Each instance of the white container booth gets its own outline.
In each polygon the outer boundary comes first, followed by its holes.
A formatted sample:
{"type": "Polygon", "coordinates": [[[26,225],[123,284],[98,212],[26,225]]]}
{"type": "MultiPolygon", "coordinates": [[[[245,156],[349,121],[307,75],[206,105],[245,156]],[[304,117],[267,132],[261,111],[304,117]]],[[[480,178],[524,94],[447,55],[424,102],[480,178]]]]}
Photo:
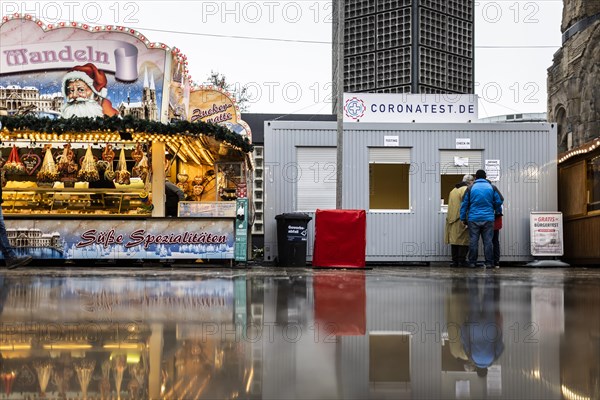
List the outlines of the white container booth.
{"type": "MultiPolygon", "coordinates": [[[[473,174],[479,169],[486,169],[489,177],[504,196],[504,226],[500,234],[501,260],[507,262],[531,261],[529,227],[529,216],[531,211],[555,211],[557,207],[556,126],[548,123],[451,123],[447,124],[387,123],[344,123],[342,208],[367,210],[367,238],[366,261],[373,263],[389,262],[398,263],[441,261],[450,260],[450,246],[445,244],[443,238],[448,194],[467,172],[473,174]]],[[[275,261],[277,253],[276,215],[289,212],[304,212],[313,217],[309,225],[307,259],[312,261],[314,238],[314,214],[317,209],[335,209],[337,140],[337,124],[333,122],[285,122],[266,122],[264,155],[265,183],[265,261],[275,261]]]]}

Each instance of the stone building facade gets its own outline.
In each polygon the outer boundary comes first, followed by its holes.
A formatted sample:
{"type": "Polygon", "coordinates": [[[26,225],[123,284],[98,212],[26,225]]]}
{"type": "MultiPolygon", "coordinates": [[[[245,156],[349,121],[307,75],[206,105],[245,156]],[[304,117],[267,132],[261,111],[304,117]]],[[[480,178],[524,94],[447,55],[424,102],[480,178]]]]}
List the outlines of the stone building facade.
{"type": "Polygon", "coordinates": [[[548,69],[548,117],[549,121],[558,123],[558,144],[559,152],[563,152],[582,145],[600,135],[600,77],[600,1],[570,0],[564,0],[564,5],[561,30],[563,34],[562,48],[555,53],[552,66],[548,69]]]}
{"type": "Polygon", "coordinates": [[[600,263],[600,179],[600,1],[574,0],[563,0],[564,5],[561,29],[562,33],[562,47],[554,55],[553,65],[548,69],[548,121],[557,123],[558,131],[558,206],[563,215],[564,237],[564,258],[574,264],[600,263]]]}

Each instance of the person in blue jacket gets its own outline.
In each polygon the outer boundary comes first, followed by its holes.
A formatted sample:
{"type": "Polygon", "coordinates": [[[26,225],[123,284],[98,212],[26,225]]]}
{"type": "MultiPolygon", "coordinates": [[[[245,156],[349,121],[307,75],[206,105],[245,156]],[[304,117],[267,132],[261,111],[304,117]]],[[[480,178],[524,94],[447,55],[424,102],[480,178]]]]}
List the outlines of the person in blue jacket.
{"type": "Polygon", "coordinates": [[[493,245],[493,232],[495,216],[496,213],[501,213],[501,208],[503,201],[490,182],[486,178],[486,172],[483,170],[477,170],[475,176],[475,180],[471,187],[466,191],[461,204],[460,219],[469,229],[469,267],[473,268],[477,265],[479,238],[482,237],[485,259],[484,267],[493,268],[494,264],[493,245]]]}

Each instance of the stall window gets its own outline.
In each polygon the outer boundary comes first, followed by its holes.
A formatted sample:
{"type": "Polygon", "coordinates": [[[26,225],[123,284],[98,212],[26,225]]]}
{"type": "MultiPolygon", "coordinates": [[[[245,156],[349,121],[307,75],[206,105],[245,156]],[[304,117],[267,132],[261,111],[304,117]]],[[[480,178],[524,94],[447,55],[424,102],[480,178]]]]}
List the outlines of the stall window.
{"type": "Polygon", "coordinates": [[[447,206],[450,191],[454,188],[457,183],[461,182],[464,175],[469,174],[474,175],[477,170],[482,168],[482,151],[478,150],[440,150],[440,169],[441,177],[440,194],[442,207],[447,206]]]}
{"type": "Polygon", "coordinates": [[[336,209],[336,157],[337,155],[335,147],[298,147],[296,152],[297,168],[291,166],[285,168],[284,174],[284,178],[295,179],[297,183],[296,184],[297,211],[306,211],[311,212],[317,209],[336,209]]]}
{"type": "Polygon", "coordinates": [[[600,156],[588,160],[587,167],[587,178],[588,198],[587,211],[596,211],[600,210],[600,156]]]}
{"type": "Polygon", "coordinates": [[[380,209],[399,210],[405,210],[409,209],[409,181],[410,159],[410,148],[369,148],[369,209],[374,210],[380,209]]]}
{"type": "Polygon", "coordinates": [[[559,190],[559,209],[565,217],[585,215],[586,211],[586,165],[585,161],[581,161],[574,164],[563,167],[559,169],[559,180],[558,184],[559,190]]]}

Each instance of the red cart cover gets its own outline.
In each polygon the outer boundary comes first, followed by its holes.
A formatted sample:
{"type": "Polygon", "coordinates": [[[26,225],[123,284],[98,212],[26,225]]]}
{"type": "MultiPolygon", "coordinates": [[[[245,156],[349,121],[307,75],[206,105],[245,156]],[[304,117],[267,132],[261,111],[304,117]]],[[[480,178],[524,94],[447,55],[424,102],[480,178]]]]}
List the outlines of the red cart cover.
{"type": "Polygon", "coordinates": [[[313,267],[328,267],[361,268],[365,268],[366,248],[366,214],[364,210],[321,210],[317,209],[315,220],[315,232],[314,251],[312,263],[313,267]]]}

